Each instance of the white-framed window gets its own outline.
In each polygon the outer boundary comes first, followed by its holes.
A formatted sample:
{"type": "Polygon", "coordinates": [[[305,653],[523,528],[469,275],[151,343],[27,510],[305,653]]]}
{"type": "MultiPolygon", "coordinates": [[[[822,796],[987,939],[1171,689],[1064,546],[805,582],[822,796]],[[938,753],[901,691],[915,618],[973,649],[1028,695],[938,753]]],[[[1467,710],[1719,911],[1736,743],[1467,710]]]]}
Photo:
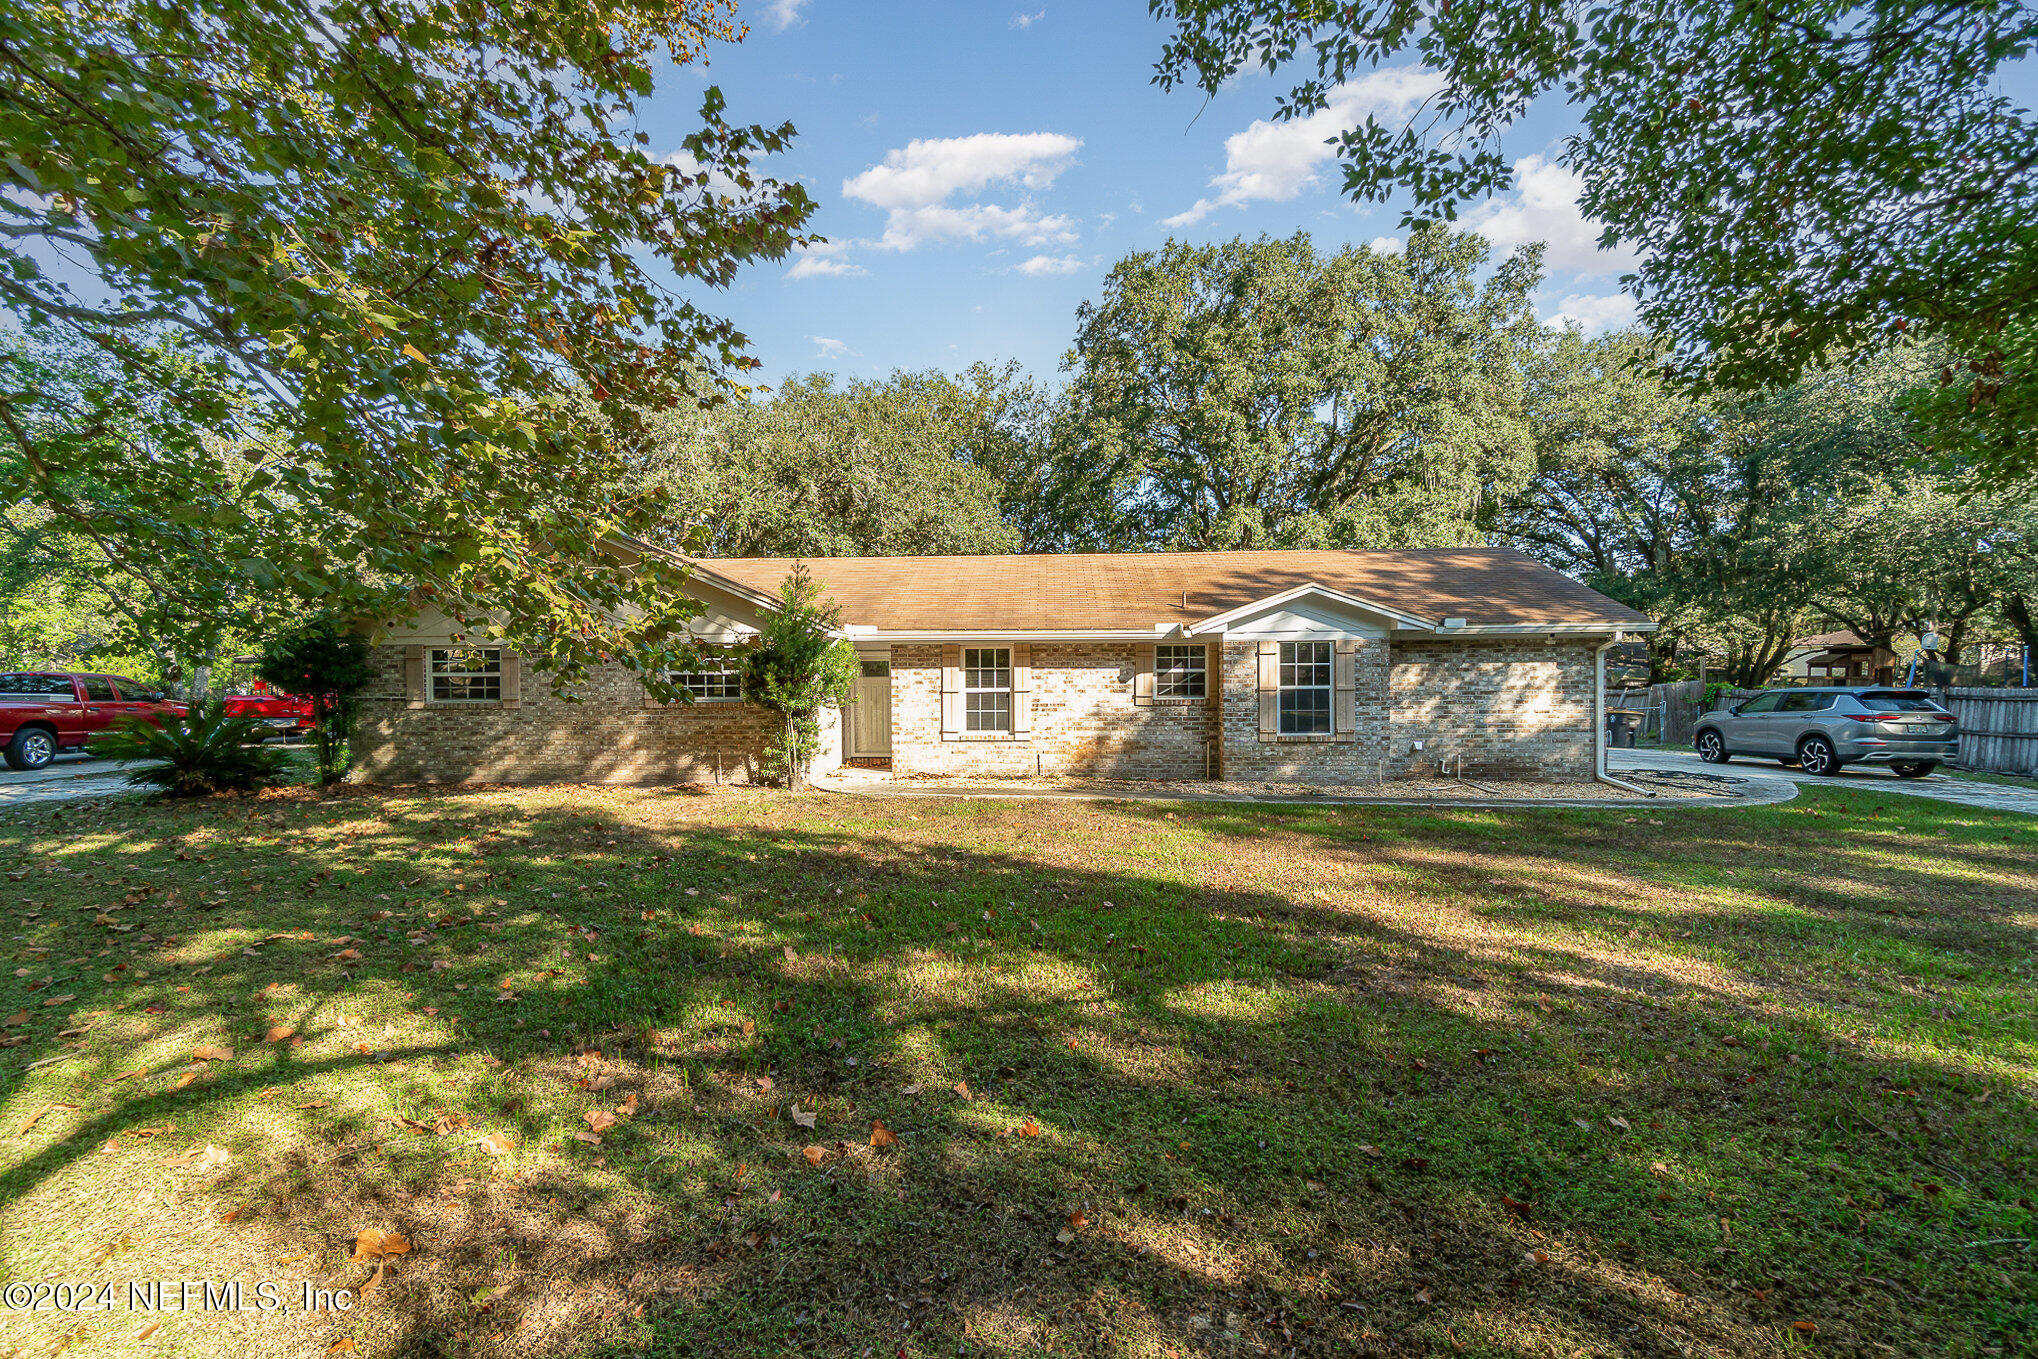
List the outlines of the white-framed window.
{"type": "Polygon", "coordinates": [[[1278,705],[1280,734],[1327,734],[1331,732],[1333,649],[1332,642],[1280,642],[1278,705]]]}
{"type": "Polygon", "coordinates": [[[697,701],[741,701],[741,666],[737,658],[731,655],[710,654],[703,657],[701,664],[696,668],[671,672],[669,678],[674,685],[697,701]]]}
{"type": "Polygon", "coordinates": [[[1158,644],[1156,648],[1154,675],[1154,695],[1157,700],[1197,701],[1207,698],[1206,648],[1200,644],[1158,644]]]}
{"type": "Polygon", "coordinates": [[[971,732],[1008,732],[1012,730],[1012,683],[1010,648],[963,648],[963,682],[965,705],[965,730],[971,732]]]}
{"type": "Polygon", "coordinates": [[[428,694],[431,702],[448,704],[494,702],[501,701],[502,653],[500,648],[466,648],[435,648],[428,652],[428,694]]]}

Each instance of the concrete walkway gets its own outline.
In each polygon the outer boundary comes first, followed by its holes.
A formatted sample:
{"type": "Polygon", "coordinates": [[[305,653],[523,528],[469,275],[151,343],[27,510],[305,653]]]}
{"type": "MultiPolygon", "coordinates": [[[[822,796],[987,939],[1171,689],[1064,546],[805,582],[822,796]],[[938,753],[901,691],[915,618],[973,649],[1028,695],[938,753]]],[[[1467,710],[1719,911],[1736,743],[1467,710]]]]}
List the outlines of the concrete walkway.
{"type": "Polygon", "coordinates": [[[1912,796],[1986,810],[2038,815],[2038,790],[1970,781],[1935,773],[1921,779],[1903,779],[1878,765],[1853,765],[1827,776],[1813,776],[1795,767],[1779,766],[1774,760],[1739,756],[1724,766],[1705,764],[1693,751],[1675,750],[1616,749],[1608,752],[1609,773],[1619,778],[1624,771],[1704,772],[1721,773],[1766,784],[1806,784],[1912,796]]]}
{"type": "MultiPolygon", "coordinates": [[[[1372,797],[1360,795],[1292,795],[1205,791],[1192,784],[1158,785],[1152,792],[1133,788],[1105,790],[1070,788],[1015,787],[998,781],[954,783],[937,789],[893,787],[882,774],[849,769],[813,779],[811,786],[825,792],[877,797],[973,800],[1049,800],[1235,803],[1280,805],[1383,806],[1445,809],[1568,808],[1657,813],[1670,809],[1736,808],[1785,802],[1796,796],[1795,784],[1782,780],[1746,777],[1755,771],[1727,771],[1725,776],[1743,784],[1740,797],[1486,798],[1471,796],[1461,799],[1372,797]]],[[[1705,767],[1703,774],[1722,778],[1721,772],[1705,767]]]]}

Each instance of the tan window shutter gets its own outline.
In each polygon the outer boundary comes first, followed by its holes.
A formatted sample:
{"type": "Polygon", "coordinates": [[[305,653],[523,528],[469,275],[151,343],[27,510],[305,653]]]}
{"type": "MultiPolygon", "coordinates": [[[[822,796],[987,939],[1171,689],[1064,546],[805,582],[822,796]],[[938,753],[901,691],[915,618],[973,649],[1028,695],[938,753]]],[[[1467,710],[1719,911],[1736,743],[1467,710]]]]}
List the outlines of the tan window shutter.
{"type": "Polygon", "coordinates": [[[1013,733],[1015,737],[1024,738],[1030,733],[1031,720],[1031,688],[1030,644],[1013,644],[1011,651],[1012,677],[1012,711],[1013,733]]]}
{"type": "Polygon", "coordinates": [[[1259,732],[1263,736],[1279,734],[1278,698],[1280,667],[1280,644],[1276,641],[1261,641],[1258,645],[1259,732]]]}
{"type": "Polygon", "coordinates": [[[941,738],[954,739],[960,735],[962,712],[961,673],[961,645],[951,644],[942,646],[941,707],[941,738]]]}
{"type": "Polygon", "coordinates": [[[1155,690],[1156,646],[1152,644],[1140,644],[1135,647],[1136,651],[1133,699],[1136,706],[1150,706],[1154,703],[1155,690]]]}
{"type": "Polygon", "coordinates": [[[1355,640],[1340,640],[1335,645],[1333,684],[1332,730],[1337,736],[1348,737],[1356,734],[1356,662],[1361,643],[1355,640]]]}
{"type": "Polygon", "coordinates": [[[500,703],[503,708],[517,708],[521,706],[521,657],[505,649],[500,654],[500,703]]]}
{"type": "Polygon", "coordinates": [[[412,646],[405,649],[404,671],[407,706],[411,708],[424,708],[427,703],[427,691],[426,660],[429,649],[421,646],[412,646]]]}

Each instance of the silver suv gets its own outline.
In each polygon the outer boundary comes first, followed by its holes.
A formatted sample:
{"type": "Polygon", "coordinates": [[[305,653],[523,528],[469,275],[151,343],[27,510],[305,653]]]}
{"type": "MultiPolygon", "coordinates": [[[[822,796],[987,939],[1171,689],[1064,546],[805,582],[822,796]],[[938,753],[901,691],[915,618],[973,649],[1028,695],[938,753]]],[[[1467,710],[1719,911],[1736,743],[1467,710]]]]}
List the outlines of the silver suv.
{"type": "Polygon", "coordinates": [[[1887,763],[1899,777],[1920,778],[1958,755],[1958,733],[1954,715],[1920,691],[1880,687],[1800,687],[1766,691],[1734,708],[1701,715],[1693,743],[1703,760],[1723,764],[1736,755],[1769,756],[1786,765],[1796,764],[1815,776],[1836,773],[1843,765],[1860,762],[1887,763]]]}

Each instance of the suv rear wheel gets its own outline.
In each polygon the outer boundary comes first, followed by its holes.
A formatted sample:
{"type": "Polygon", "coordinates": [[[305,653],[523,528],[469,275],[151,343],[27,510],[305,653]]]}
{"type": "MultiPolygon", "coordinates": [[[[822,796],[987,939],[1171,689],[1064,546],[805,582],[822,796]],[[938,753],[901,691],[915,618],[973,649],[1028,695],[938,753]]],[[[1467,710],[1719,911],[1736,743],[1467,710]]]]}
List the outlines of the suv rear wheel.
{"type": "Polygon", "coordinates": [[[1817,735],[1806,736],[1798,748],[1798,763],[1805,772],[1817,776],[1822,776],[1836,773],[1840,766],[1836,752],[1827,738],[1817,735]]]}
{"type": "Polygon", "coordinates": [[[1709,763],[1723,764],[1729,762],[1731,757],[1719,732],[1712,729],[1706,729],[1698,734],[1695,744],[1698,753],[1702,760],[1709,763]]]}
{"type": "Polygon", "coordinates": [[[17,770],[37,770],[49,765],[56,751],[56,737],[45,727],[25,727],[18,730],[4,750],[4,758],[8,766],[17,770]]]}

